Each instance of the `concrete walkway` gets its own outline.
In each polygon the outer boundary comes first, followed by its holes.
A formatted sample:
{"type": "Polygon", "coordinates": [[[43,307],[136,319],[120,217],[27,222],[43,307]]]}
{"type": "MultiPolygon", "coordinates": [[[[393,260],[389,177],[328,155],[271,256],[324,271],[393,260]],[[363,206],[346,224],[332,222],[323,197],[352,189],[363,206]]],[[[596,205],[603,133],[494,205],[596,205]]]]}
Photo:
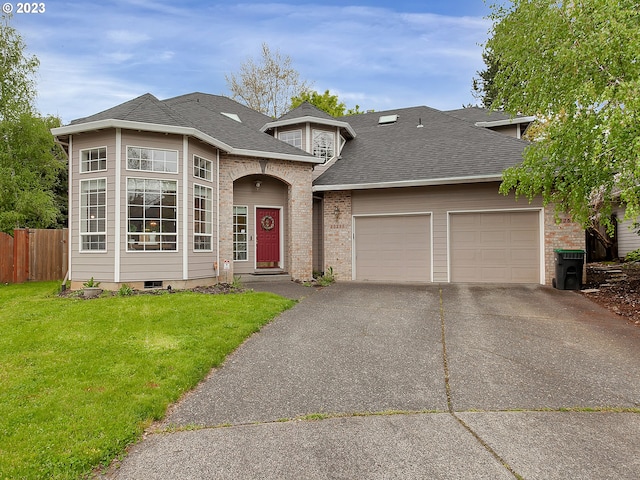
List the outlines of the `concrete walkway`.
{"type": "Polygon", "coordinates": [[[344,282],[318,291],[297,285],[281,285],[279,293],[303,300],[245,343],[198,388],[172,409],[162,426],[167,431],[149,434],[109,476],[120,479],[426,479],[486,478],[491,479],[640,479],[640,330],[576,294],[533,285],[513,287],[466,285],[395,286],[344,282]]]}

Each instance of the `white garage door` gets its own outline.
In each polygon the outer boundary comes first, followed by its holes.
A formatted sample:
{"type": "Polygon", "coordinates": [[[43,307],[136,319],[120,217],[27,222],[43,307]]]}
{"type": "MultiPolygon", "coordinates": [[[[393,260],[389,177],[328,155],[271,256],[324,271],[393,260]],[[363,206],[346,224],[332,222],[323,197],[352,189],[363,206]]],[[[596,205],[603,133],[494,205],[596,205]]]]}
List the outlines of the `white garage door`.
{"type": "Polygon", "coordinates": [[[431,282],[430,221],[430,215],[399,215],[397,216],[375,216],[355,217],[355,280],[418,282],[431,282]]]}
{"type": "Polygon", "coordinates": [[[540,253],[539,212],[521,212],[454,213],[450,215],[450,277],[452,282],[540,283],[540,253]]]}

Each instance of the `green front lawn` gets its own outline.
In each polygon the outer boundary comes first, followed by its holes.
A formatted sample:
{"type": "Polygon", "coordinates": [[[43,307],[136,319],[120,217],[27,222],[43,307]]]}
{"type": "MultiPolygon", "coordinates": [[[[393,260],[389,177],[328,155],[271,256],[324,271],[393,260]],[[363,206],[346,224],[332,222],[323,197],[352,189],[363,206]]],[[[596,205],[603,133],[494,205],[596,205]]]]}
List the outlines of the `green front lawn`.
{"type": "Polygon", "coordinates": [[[57,297],[57,283],[0,285],[0,479],[77,478],[87,475],[97,466],[106,465],[136,439],[152,421],[162,418],[167,407],[200,381],[247,337],[295,302],[271,294],[250,292],[238,294],[216,295],[188,292],[118,297],[104,297],[92,300],[57,297]]]}

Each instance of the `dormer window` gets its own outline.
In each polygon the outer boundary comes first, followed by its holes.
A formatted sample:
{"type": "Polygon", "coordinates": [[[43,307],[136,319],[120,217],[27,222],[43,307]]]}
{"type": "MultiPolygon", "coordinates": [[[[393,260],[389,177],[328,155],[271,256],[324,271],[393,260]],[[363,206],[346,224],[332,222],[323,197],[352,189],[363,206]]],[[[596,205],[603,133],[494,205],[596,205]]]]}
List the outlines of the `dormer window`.
{"type": "Polygon", "coordinates": [[[332,158],[335,154],[335,137],[334,133],[321,130],[313,130],[312,135],[313,142],[312,145],[312,154],[317,157],[324,159],[326,161],[332,158]]]}
{"type": "Polygon", "coordinates": [[[278,132],[278,136],[279,140],[283,141],[298,148],[302,149],[302,130],[295,130],[291,131],[278,132]]]}

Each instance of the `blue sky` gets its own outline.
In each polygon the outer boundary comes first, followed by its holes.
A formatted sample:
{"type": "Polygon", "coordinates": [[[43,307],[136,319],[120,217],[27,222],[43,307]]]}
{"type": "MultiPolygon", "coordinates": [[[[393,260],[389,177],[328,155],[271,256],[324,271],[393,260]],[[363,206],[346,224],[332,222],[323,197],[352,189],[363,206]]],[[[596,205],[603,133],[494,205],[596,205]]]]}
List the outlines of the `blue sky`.
{"type": "Polygon", "coordinates": [[[20,14],[14,13],[12,23],[27,45],[27,52],[40,58],[37,106],[41,113],[59,115],[65,123],[103,110],[148,92],[161,99],[196,91],[217,94],[229,94],[224,76],[236,72],[249,57],[258,59],[262,42],[292,58],[294,68],[320,92],[329,89],[350,107],[381,110],[420,105],[442,109],[453,109],[474,101],[471,91],[472,77],[483,68],[481,44],[487,40],[490,23],[485,17],[491,10],[483,0],[417,0],[413,1],[335,0],[262,2],[146,0],[119,1],[45,0],[45,13],[20,14]]]}

